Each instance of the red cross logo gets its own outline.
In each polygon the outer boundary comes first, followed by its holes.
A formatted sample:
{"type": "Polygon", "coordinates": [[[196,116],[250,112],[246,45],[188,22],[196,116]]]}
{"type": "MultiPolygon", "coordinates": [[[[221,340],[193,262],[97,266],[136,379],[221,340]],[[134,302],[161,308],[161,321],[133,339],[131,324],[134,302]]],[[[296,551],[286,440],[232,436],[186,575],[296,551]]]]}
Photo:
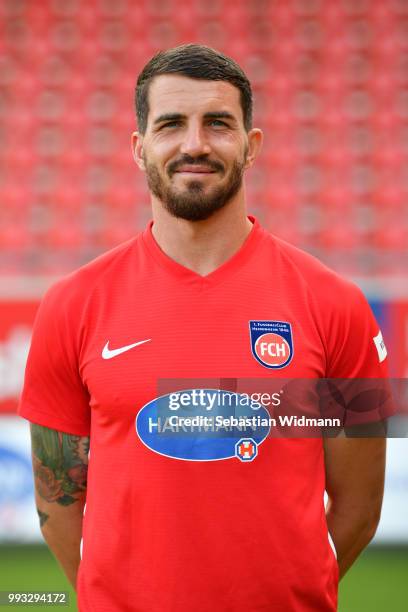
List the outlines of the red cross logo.
{"type": "Polygon", "coordinates": [[[236,456],[242,461],[252,461],[257,455],[257,445],[255,441],[250,438],[242,439],[237,442],[236,447],[236,456]]]}

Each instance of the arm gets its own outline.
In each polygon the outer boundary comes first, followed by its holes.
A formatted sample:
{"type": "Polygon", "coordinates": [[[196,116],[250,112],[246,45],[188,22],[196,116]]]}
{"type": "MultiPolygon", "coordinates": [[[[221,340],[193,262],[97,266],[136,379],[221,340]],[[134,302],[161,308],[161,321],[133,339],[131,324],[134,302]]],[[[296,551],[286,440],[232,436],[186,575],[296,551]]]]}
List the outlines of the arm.
{"type": "Polygon", "coordinates": [[[76,588],[76,581],[80,558],[80,543],[82,535],[83,512],[86,496],[89,443],[89,437],[82,437],[61,432],[31,423],[32,460],[33,464],[36,504],[43,536],[51,550],[59,562],[72,585],[76,588]]]}
{"type": "Polygon", "coordinates": [[[382,438],[326,438],[324,443],[326,478],[326,488],[328,495],[328,502],[326,510],[327,525],[336,549],[341,578],[374,536],[379,522],[383,497],[385,464],[386,439],[382,438]]]}

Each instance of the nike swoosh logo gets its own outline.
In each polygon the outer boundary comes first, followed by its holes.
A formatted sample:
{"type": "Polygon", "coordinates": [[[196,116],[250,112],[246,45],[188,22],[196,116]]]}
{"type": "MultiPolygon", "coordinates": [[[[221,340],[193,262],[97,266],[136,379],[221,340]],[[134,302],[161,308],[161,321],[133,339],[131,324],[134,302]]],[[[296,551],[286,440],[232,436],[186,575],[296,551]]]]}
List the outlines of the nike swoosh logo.
{"type": "Polygon", "coordinates": [[[119,355],[133,348],[143,344],[147,342],[151,341],[151,339],[147,339],[128,345],[115,349],[109,349],[109,341],[107,342],[102,351],[102,359],[110,359],[119,355]]]}

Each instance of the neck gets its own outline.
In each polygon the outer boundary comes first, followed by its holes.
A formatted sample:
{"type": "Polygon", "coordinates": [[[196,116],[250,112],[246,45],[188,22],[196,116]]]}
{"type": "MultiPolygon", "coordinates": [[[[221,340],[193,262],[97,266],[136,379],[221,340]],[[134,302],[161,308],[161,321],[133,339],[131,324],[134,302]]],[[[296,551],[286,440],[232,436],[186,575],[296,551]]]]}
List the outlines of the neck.
{"type": "Polygon", "coordinates": [[[252,224],[246,216],[245,206],[243,201],[238,205],[231,206],[232,202],[203,221],[188,221],[174,217],[165,210],[161,202],[153,200],[152,204],[154,224],[152,230],[153,236],[163,252],[178,263],[202,276],[208,275],[220,266],[237,252],[247,237],[252,228],[252,224]]]}

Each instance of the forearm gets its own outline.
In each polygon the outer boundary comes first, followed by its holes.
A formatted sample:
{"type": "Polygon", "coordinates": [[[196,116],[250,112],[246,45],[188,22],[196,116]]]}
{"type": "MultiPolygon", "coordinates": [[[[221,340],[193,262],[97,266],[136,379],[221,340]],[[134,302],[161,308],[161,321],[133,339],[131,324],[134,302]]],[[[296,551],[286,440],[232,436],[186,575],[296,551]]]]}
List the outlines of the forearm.
{"type": "Polygon", "coordinates": [[[337,560],[339,567],[339,576],[341,579],[373,537],[377,528],[379,517],[374,516],[367,516],[367,513],[363,511],[350,511],[350,508],[342,507],[336,508],[335,504],[329,502],[326,511],[326,516],[328,528],[336,549],[337,556],[337,560]]]}
{"type": "Polygon", "coordinates": [[[84,500],[79,500],[70,507],[62,507],[56,504],[48,504],[37,497],[37,508],[40,518],[42,534],[47,544],[61,566],[71,584],[76,588],[77,575],[80,561],[80,544],[82,536],[82,529],[84,500]]]}
{"type": "Polygon", "coordinates": [[[327,524],[337,552],[340,575],[342,577],[374,536],[380,518],[384,486],[386,441],[382,438],[324,438],[324,444],[326,479],[326,489],[328,496],[328,502],[326,510],[327,524]]]}
{"type": "Polygon", "coordinates": [[[80,545],[82,533],[83,512],[86,498],[89,443],[89,437],[82,437],[61,432],[37,425],[31,423],[32,454],[37,510],[40,520],[40,527],[45,540],[62,567],[72,585],[76,588],[77,573],[80,561],[80,545]]]}

